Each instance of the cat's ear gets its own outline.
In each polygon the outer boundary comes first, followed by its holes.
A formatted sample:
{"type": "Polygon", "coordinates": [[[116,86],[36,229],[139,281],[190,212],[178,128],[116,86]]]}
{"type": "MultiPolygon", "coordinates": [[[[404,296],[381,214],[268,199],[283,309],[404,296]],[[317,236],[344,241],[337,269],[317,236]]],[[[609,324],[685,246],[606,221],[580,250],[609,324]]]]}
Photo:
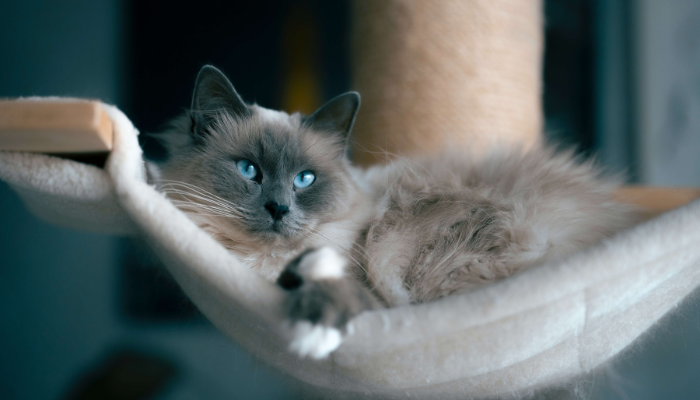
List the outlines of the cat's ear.
{"type": "Polygon", "coordinates": [[[304,124],[311,127],[316,130],[328,132],[339,136],[344,140],[346,140],[353,126],[358,111],[360,106],[360,95],[356,92],[347,92],[332,99],[325,104],[311,115],[305,118],[304,124]]]}
{"type": "Polygon", "coordinates": [[[196,137],[200,137],[205,132],[206,128],[214,119],[218,113],[224,111],[236,116],[242,116],[249,113],[249,109],[235,90],[228,78],[218,69],[210,65],[205,65],[200,71],[197,77],[193,94],[191,107],[192,125],[192,132],[196,137]]]}

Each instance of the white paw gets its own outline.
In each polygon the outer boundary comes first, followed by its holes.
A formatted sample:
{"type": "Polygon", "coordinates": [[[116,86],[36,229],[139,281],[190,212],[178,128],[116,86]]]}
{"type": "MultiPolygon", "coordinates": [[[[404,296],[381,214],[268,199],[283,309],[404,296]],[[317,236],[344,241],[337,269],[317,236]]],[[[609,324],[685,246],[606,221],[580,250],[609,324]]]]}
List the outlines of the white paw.
{"type": "Polygon", "coordinates": [[[322,247],[306,256],[302,259],[299,265],[299,273],[303,276],[312,280],[335,279],[340,279],[344,277],[347,260],[331,247],[322,247]]]}
{"type": "Polygon", "coordinates": [[[293,328],[293,338],[289,346],[289,350],[299,355],[301,358],[310,357],[314,359],[321,359],[325,358],[332,352],[338,348],[342,342],[342,336],[340,331],[336,328],[319,325],[313,325],[307,321],[303,321],[295,324],[293,328]]]}

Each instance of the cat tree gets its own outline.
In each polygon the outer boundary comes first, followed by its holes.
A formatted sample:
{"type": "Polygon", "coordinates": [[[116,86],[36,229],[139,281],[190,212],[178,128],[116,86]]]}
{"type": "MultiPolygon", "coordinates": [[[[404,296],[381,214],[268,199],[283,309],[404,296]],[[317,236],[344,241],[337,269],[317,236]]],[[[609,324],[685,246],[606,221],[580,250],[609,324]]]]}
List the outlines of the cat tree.
{"type": "MultiPolygon", "coordinates": [[[[353,334],[325,361],[302,360],[286,351],[288,337],[282,328],[284,292],[245,267],[147,183],[136,130],[126,116],[113,106],[62,99],[27,99],[21,105],[26,109],[49,106],[59,116],[71,105],[80,104],[85,122],[79,128],[73,125],[35,126],[32,117],[21,122],[0,103],[0,124],[6,132],[24,125],[26,132],[54,131],[56,135],[105,128],[99,123],[105,114],[112,123],[113,143],[104,169],[56,157],[22,152],[0,152],[0,175],[38,217],[69,227],[119,234],[140,234],[147,238],[187,295],[216,326],[261,359],[295,377],[308,391],[335,398],[365,396],[385,398],[428,398],[501,396],[527,393],[538,388],[555,385],[588,372],[617,355],[700,285],[700,203],[696,202],[660,216],[573,257],[540,266],[480,290],[426,304],[365,312],[352,321],[353,334]]],[[[354,155],[361,164],[383,161],[390,154],[410,155],[430,153],[457,146],[475,155],[491,146],[536,143],[541,128],[540,81],[542,46],[541,1],[447,0],[390,0],[381,2],[365,1],[354,3],[355,87],[363,93],[363,107],[356,125],[354,155]]],[[[620,194],[622,198],[651,206],[651,214],[670,210],[700,195],[700,191],[628,189],[620,194]]]]}

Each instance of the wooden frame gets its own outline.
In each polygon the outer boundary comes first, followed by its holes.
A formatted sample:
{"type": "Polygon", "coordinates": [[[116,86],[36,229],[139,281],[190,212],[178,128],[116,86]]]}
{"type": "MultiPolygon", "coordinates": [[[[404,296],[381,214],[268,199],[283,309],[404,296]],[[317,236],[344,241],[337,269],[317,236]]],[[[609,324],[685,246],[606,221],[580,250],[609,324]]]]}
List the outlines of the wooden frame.
{"type": "Polygon", "coordinates": [[[66,100],[62,99],[50,100],[42,99],[41,101],[30,99],[4,100],[0,101],[0,150],[49,153],[90,153],[107,152],[112,149],[112,123],[98,101],[80,100],[66,100]]]}

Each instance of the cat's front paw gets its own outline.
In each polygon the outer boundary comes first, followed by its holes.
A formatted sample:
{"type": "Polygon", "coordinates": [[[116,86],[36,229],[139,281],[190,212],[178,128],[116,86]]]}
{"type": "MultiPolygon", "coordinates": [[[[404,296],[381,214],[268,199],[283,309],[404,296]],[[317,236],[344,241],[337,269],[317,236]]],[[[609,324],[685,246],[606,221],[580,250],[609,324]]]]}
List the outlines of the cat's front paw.
{"type": "Polygon", "coordinates": [[[278,285],[287,290],[286,312],[291,326],[292,338],[289,349],[300,356],[321,359],[326,357],[340,346],[344,336],[348,333],[347,324],[350,319],[362,311],[376,307],[378,303],[371,293],[353,278],[346,275],[347,260],[329,246],[317,249],[307,250],[288,265],[277,280],[278,285]]]}
{"type": "Polygon", "coordinates": [[[316,359],[321,359],[325,358],[339,347],[343,339],[343,334],[340,329],[320,324],[314,324],[308,321],[300,320],[294,324],[292,331],[293,338],[289,345],[289,350],[302,358],[309,357],[316,359]]]}

